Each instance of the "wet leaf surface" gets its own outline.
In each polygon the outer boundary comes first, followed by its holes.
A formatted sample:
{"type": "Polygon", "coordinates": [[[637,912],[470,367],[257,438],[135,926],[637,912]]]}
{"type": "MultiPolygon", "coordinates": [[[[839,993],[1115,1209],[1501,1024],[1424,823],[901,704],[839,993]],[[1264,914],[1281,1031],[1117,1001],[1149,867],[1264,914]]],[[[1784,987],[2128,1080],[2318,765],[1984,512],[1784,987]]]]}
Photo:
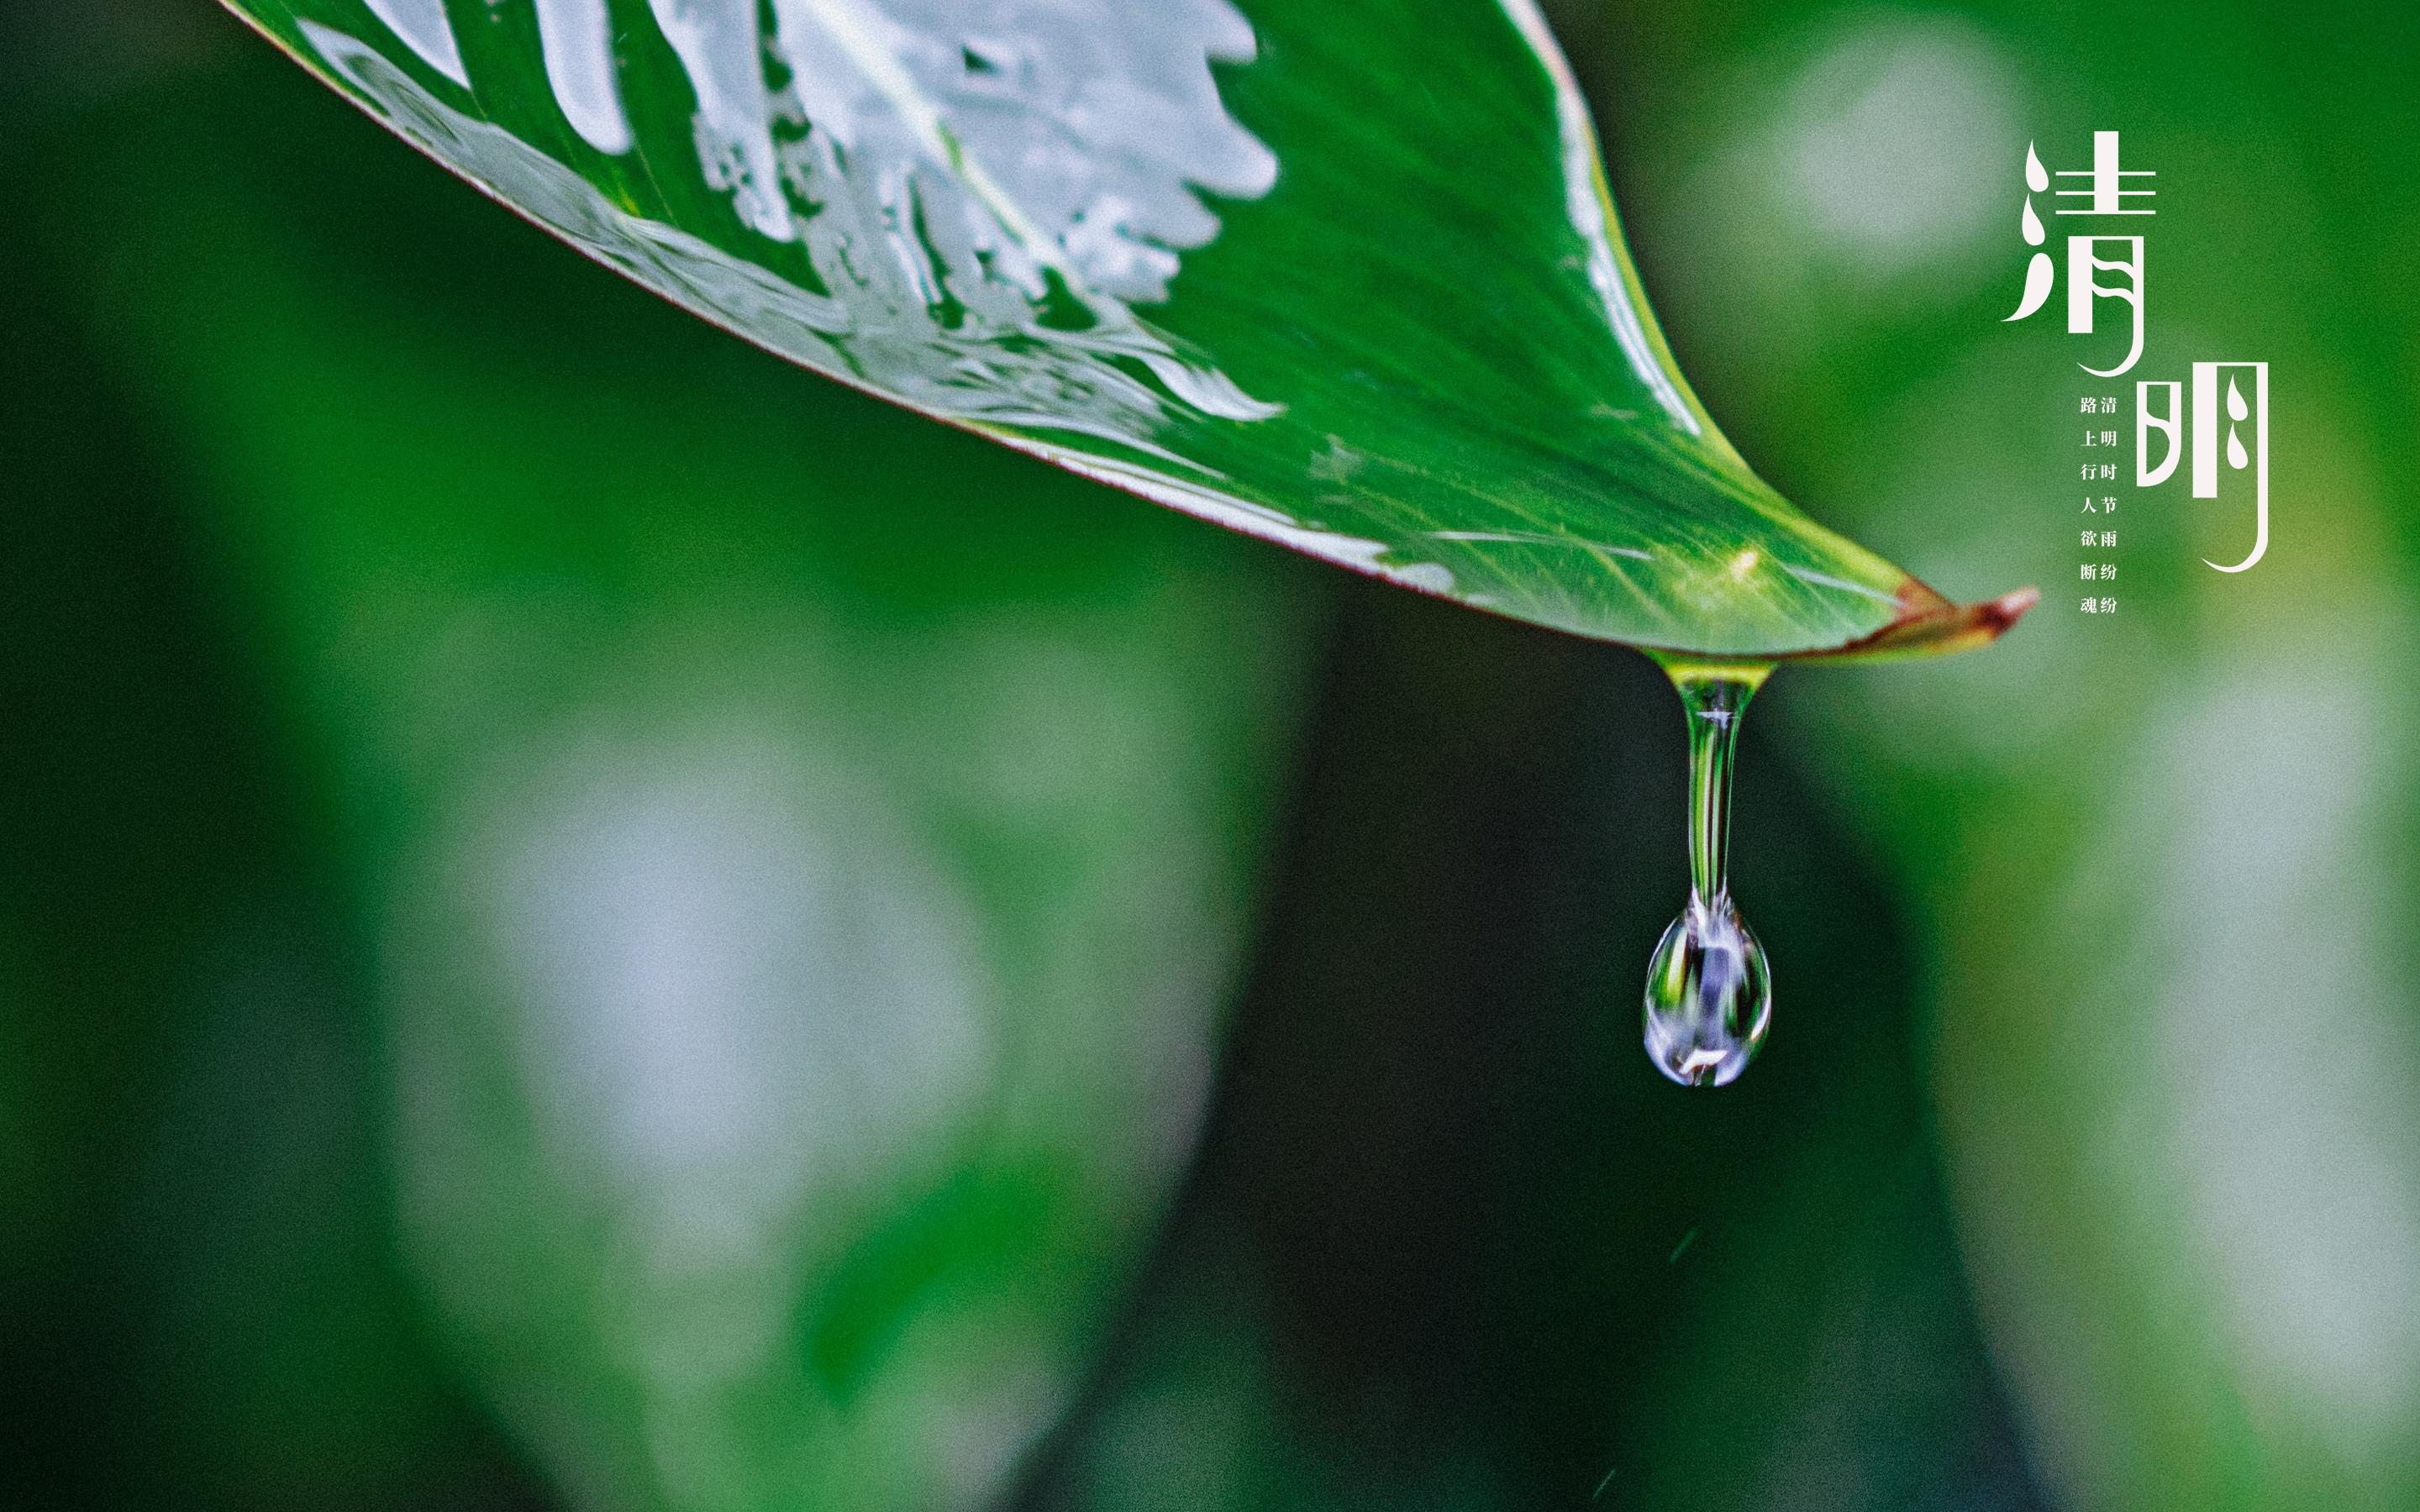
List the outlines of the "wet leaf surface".
{"type": "Polygon", "coordinates": [[[1739,657],[1953,651],[1991,640],[2032,602],[2023,594],[1962,609],[1886,561],[1818,525],[1761,483],[1720,433],[1673,363],[1621,244],[1585,106],[1530,0],[1401,0],[1353,7],[1191,0],[1143,7],[1001,0],[552,0],[478,7],[430,0],[230,0],[235,10],[388,128],[592,256],[694,312],[808,367],[1183,511],[1395,582],[1559,629],[1675,652],[1739,657]]]}

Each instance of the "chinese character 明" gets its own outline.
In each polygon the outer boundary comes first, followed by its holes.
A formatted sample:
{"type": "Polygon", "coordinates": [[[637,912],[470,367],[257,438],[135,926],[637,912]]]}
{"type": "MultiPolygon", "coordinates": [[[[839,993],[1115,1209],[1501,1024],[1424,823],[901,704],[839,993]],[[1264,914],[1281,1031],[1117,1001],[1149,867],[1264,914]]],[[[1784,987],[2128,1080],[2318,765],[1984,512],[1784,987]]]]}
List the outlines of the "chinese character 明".
{"type": "Polygon", "coordinates": [[[2197,362],[2192,364],[2191,417],[2187,417],[2180,381],[2137,381],[2136,486],[2154,486],[2167,480],[2186,448],[2190,428],[2192,498],[2213,501],[2219,495],[2219,372],[2226,368],[2225,453],[2229,470],[2254,472],[2255,532],[2251,549],[2243,561],[2230,567],[2204,560],[2215,569],[2231,574],[2247,570],[2264,557],[2269,539],[2269,364],[2264,362],[2197,362]],[[2165,441],[2164,455],[2155,467],[2149,457],[2149,436],[2156,430],[2165,441]],[[2242,370],[2252,374],[2253,397],[2248,405],[2238,378],[2242,370]],[[2166,413],[2154,413],[2154,395],[2165,393],[2166,413]],[[2251,422],[2252,447],[2246,450],[2242,426],[2251,422]]]}

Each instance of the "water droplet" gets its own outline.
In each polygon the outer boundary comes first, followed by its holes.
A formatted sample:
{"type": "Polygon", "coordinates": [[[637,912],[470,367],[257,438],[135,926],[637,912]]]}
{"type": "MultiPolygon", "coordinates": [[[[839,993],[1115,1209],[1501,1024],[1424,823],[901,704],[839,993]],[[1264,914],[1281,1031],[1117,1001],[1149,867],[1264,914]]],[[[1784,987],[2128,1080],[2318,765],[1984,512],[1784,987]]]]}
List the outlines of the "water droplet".
{"type": "Polygon", "coordinates": [[[1645,1044],[1656,1066],[1673,1082],[1690,1086],[1723,1086],[1736,1078],[1761,1046],[1771,1017],[1770,976],[1765,953],[1726,896],[1710,902],[1693,894],[1682,915],[1668,928],[1651,964],[1645,996],[1645,1044]]]}
{"type": "Polygon", "coordinates": [[[1730,898],[1727,870],[1731,775],[1739,723],[1749,698],[1770,671],[1769,666],[1668,666],[1688,717],[1691,891],[1685,907],[1665,933],[1651,962],[1644,1000],[1644,1039],[1650,1057],[1668,1078],[1686,1086],[1723,1086],[1736,1078],[1761,1046],[1771,1019],[1771,979],[1766,955],[1730,898]]]}

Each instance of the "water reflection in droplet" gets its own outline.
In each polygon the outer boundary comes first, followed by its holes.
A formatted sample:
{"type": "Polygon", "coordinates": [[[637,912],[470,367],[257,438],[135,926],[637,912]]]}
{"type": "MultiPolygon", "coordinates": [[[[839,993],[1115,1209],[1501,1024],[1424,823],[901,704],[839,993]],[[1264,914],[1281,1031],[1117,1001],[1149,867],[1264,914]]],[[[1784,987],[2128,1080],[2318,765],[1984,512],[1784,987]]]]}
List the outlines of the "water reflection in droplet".
{"type": "Polygon", "coordinates": [[[1710,901],[1693,894],[1683,911],[1666,931],[1651,964],[1645,996],[1645,1043],[1657,1067],[1674,1082],[1691,1086],[1723,1086],[1736,1078],[1761,1046],[1771,1017],[1770,978],[1765,954],[1726,895],[1710,901]]]}

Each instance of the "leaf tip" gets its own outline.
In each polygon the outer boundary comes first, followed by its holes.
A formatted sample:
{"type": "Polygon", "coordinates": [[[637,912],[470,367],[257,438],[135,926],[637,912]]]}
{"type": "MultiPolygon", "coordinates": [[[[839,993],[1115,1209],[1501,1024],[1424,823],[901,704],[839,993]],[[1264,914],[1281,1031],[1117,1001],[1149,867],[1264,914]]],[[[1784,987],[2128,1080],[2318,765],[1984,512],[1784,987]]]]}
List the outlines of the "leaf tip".
{"type": "Polygon", "coordinates": [[[1991,599],[1962,605],[1947,598],[1911,576],[1899,592],[1900,613],[1892,623],[1869,637],[1816,656],[1827,660],[1881,660],[1955,654],[1987,645],[2003,635],[2040,601],[2040,589],[2028,585],[1991,599]]]}
{"type": "Polygon", "coordinates": [[[1997,598],[1974,606],[1978,623],[1988,626],[1987,639],[1994,639],[2011,627],[2040,601],[2041,594],[2038,588],[2027,586],[2008,593],[1997,598]]]}

